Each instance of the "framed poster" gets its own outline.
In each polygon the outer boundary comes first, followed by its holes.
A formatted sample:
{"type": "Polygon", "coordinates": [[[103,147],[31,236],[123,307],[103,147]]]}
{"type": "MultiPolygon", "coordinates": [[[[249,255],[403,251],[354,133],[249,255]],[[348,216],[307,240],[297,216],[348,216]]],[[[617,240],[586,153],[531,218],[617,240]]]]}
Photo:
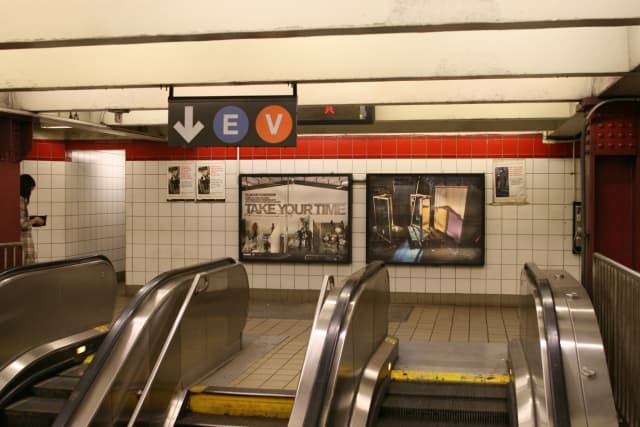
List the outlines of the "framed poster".
{"type": "Polygon", "coordinates": [[[240,212],[239,259],[243,261],[258,261],[336,263],[351,263],[351,198],[352,176],[347,174],[339,175],[327,174],[305,175],[296,174],[286,175],[252,175],[240,174],[239,179],[240,199],[240,212]]]}
{"type": "Polygon", "coordinates": [[[197,200],[225,200],[226,172],[224,161],[198,161],[197,166],[197,200]]]}
{"type": "Polygon", "coordinates": [[[390,264],[460,265],[484,265],[484,209],[485,203],[484,174],[368,174],[367,179],[366,209],[367,213],[366,248],[367,263],[378,259],[390,264]]]}
{"type": "Polygon", "coordinates": [[[195,161],[177,161],[175,162],[169,162],[167,166],[167,200],[194,200],[196,195],[195,176],[195,161]]]}
{"type": "Polygon", "coordinates": [[[527,202],[526,191],[526,185],[525,164],[524,160],[511,160],[497,159],[493,161],[494,181],[493,204],[523,204],[527,202]]]}

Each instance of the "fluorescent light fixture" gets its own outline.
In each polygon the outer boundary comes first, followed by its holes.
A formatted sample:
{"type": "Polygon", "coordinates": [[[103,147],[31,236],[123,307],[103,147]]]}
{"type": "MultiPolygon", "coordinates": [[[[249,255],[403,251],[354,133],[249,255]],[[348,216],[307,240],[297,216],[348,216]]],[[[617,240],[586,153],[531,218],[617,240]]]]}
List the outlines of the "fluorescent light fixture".
{"type": "Polygon", "coordinates": [[[40,125],[40,128],[43,129],[71,129],[72,127],[73,126],[63,125],[40,125]]]}

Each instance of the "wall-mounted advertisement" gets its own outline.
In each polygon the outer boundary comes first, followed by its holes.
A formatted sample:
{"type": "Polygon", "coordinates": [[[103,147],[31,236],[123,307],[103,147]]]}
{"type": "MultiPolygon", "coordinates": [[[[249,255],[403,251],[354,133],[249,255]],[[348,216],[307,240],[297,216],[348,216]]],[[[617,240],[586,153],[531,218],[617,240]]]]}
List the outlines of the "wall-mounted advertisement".
{"type": "Polygon", "coordinates": [[[498,204],[523,204],[527,202],[526,185],[525,164],[524,160],[518,160],[498,159],[493,161],[494,179],[493,203],[498,204]]]}
{"type": "Polygon", "coordinates": [[[191,200],[195,199],[195,193],[196,189],[195,184],[195,162],[191,161],[177,161],[175,162],[170,162],[167,166],[167,200],[191,200]]]}
{"type": "Polygon", "coordinates": [[[369,174],[367,178],[367,211],[366,254],[367,262],[379,260],[392,264],[451,265],[484,265],[484,207],[485,203],[484,174],[369,174]]]}
{"type": "Polygon", "coordinates": [[[352,179],[351,175],[296,175],[240,175],[239,180],[240,195],[240,251],[239,258],[243,261],[309,262],[324,263],[351,263],[351,193],[352,179]]]}
{"type": "Polygon", "coordinates": [[[226,185],[225,165],[224,161],[179,161],[167,163],[167,200],[225,200],[225,183],[226,185]]]}
{"type": "Polygon", "coordinates": [[[226,173],[225,164],[224,161],[197,161],[197,200],[225,200],[226,173]]]}

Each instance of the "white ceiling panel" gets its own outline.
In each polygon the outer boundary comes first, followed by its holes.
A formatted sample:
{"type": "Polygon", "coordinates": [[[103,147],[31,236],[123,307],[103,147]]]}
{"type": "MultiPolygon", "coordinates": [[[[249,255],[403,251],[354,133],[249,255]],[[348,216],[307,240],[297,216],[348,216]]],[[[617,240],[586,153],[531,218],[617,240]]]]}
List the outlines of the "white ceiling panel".
{"type": "Polygon", "coordinates": [[[470,31],[352,36],[303,37],[279,39],[251,39],[199,42],[67,47],[42,49],[0,50],[0,89],[69,88],[214,84],[276,82],[301,82],[471,78],[484,77],[524,77],[622,74],[630,71],[630,41],[626,27],[492,31],[470,31]]]}
{"type": "Polygon", "coordinates": [[[402,31],[406,27],[412,30],[436,30],[441,27],[470,28],[485,28],[489,26],[564,26],[613,24],[617,21],[632,22],[640,17],[640,3],[636,0],[617,0],[586,2],[577,0],[528,2],[519,0],[454,1],[440,0],[405,1],[389,0],[326,0],[322,2],[301,2],[297,0],[281,0],[263,1],[239,0],[232,2],[201,0],[170,1],[166,0],[112,0],[108,2],[89,2],[81,0],[32,0],[28,2],[9,2],[3,5],[3,24],[0,28],[0,45],[8,43],[36,43],[80,40],[98,43],[103,40],[122,38],[158,38],[176,36],[209,36],[238,37],[243,34],[270,33],[303,33],[321,30],[328,32],[353,29],[365,32],[378,29],[386,31],[402,31]]]}

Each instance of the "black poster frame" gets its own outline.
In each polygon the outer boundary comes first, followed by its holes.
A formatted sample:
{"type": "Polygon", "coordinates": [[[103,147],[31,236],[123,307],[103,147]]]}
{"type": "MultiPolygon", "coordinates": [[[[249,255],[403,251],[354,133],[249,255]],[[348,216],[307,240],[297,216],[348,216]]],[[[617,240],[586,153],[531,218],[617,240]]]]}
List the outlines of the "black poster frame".
{"type": "Polygon", "coordinates": [[[485,175],[481,173],[468,173],[456,174],[416,173],[412,174],[368,174],[366,178],[366,263],[381,260],[388,264],[475,266],[482,266],[485,262],[485,175]]]}
{"type": "Polygon", "coordinates": [[[353,179],[351,174],[239,174],[239,260],[246,262],[315,263],[327,263],[350,264],[352,259],[352,193],[353,179]],[[291,194],[292,186],[296,186],[295,193],[291,194]],[[287,195],[282,194],[286,189],[287,195]]]}

